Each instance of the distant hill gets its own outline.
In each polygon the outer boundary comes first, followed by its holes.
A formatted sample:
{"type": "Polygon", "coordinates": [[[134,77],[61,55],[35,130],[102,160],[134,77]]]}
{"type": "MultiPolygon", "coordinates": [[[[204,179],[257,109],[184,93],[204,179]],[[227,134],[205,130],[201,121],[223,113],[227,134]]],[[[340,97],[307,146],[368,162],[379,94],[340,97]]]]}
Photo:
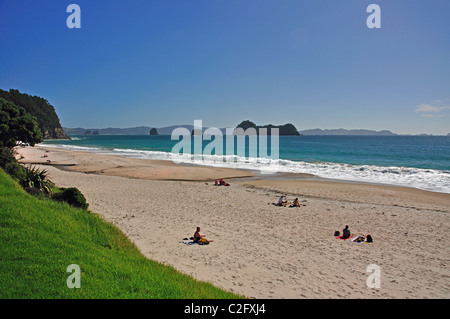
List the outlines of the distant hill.
{"type": "Polygon", "coordinates": [[[94,128],[63,128],[67,135],[84,135],[88,132],[98,132],[98,135],[149,135],[149,132],[156,128],[158,135],[170,135],[175,128],[180,127],[184,127],[191,131],[194,125],[174,125],[172,126],[158,128],[145,126],[141,126],[128,128],[106,128],[102,129],[94,128]]]}
{"type": "Polygon", "coordinates": [[[346,135],[369,136],[393,136],[398,135],[388,130],[384,130],[378,131],[362,129],[353,129],[349,130],[340,128],[342,129],[311,129],[299,131],[299,133],[306,136],[309,135],[340,135],[338,136],[346,135]]]}
{"type": "MultiPolygon", "coordinates": [[[[149,135],[149,132],[155,129],[159,135],[171,135],[173,131],[177,128],[186,128],[191,134],[195,126],[191,125],[171,125],[173,126],[162,127],[158,128],[154,127],[143,126],[127,128],[107,128],[103,129],[95,128],[63,128],[65,133],[68,135],[92,135],[96,132],[96,135],[149,135]]],[[[276,126],[272,125],[260,126],[266,128],[278,127],[280,130],[280,135],[299,135],[299,134],[295,127],[291,123],[283,126],[276,126]]],[[[226,128],[220,128],[221,131],[225,136],[226,128]]],[[[204,127],[203,131],[208,128],[204,127]]],[[[270,134],[270,130],[268,130],[268,134],[270,134]]]]}
{"type": "MultiPolygon", "coordinates": [[[[250,121],[242,121],[237,127],[243,128],[244,130],[250,127],[261,128],[271,128],[275,127],[279,128],[280,135],[350,135],[373,136],[394,136],[398,135],[387,130],[378,131],[359,129],[355,130],[337,129],[314,129],[297,131],[297,129],[291,124],[279,125],[281,126],[270,125],[258,126],[250,121]]],[[[153,127],[143,126],[128,128],[107,128],[103,129],[93,128],[85,129],[87,128],[64,128],[65,133],[68,135],[85,135],[89,130],[89,135],[98,132],[99,135],[149,135],[149,132],[153,129],[157,130],[158,135],[171,135],[173,130],[177,128],[186,128],[190,133],[194,129],[194,125],[174,125],[159,128],[153,127]]],[[[225,136],[225,128],[220,128],[220,129],[225,136]]],[[[270,134],[270,130],[268,130],[268,134],[270,134]]],[[[203,128],[204,131],[207,128],[203,128]]]]}
{"type": "Polygon", "coordinates": [[[41,97],[28,95],[29,94],[22,93],[18,90],[12,89],[5,91],[0,89],[0,97],[12,102],[16,105],[25,108],[27,112],[36,117],[40,129],[44,139],[69,139],[61,126],[59,118],[53,106],[45,99],[41,97]]]}
{"type": "Polygon", "coordinates": [[[98,132],[98,135],[148,135],[152,127],[140,126],[139,127],[127,128],[103,128],[105,129],[91,128],[86,129],[84,128],[63,128],[67,135],[85,135],[91,134],[94,132],[98,132]]]}

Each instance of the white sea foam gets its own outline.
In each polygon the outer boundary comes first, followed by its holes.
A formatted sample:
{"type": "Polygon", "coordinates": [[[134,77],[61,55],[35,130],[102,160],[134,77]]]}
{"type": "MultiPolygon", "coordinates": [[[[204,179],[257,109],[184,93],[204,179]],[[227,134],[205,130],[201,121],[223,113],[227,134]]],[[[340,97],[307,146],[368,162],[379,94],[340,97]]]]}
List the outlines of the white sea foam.
{"type": "Polygon", "coordinates": [[[318,162],[314,163],[279,159],[279,160],[260,158],[244,158],[236,156],[228,156],[204,155],[201,162],[197,161],[193,162],[191,154],[176,154],[168,152],[139,150],[133,149],[104,149],[93,147],[85,147],[68,145],[42,144],[43,146],[88,151],[99,153],[118,155],[135,158],[159,160],[169,160],[178,163],[191,163],[199,165],[255,170],[259,170],[268,173],[284,172],[291,173],[303,173],[312,174],[322,178],[383,184],[405,186],[439,192],[450,193],[450,171],[404,167],[386,167],[371,165],[355,165],[338,163],[318,162]]]}

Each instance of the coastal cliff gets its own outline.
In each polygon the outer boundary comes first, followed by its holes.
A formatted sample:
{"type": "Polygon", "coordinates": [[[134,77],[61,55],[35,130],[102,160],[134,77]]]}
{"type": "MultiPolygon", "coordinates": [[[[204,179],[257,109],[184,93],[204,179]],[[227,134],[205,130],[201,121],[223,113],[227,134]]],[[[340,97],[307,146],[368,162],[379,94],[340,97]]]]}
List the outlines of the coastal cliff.
{"type": "Polygon", "coordinates": [[[59,118],[53,106],[45,99],[41,97],[28,95],[29,94],[22,93],[18,90],[14,89],[7,91],[0,89],[0,97],[12,102],[16,105],[24,108],[27,112],[36,117],[39,128],[41,131],[44,139],[70,139],[65,133],[61,126],[59,118]]]}

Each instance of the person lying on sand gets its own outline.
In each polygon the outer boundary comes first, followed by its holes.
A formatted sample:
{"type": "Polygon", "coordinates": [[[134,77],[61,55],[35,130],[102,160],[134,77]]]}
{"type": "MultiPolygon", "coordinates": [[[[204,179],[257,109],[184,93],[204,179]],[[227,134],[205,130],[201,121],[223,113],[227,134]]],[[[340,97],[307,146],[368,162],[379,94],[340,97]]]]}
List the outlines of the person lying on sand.
{"type": "Polygon", "coordinates": [[[365,241],[365,237],[363,236],[357,236],[356,238],[351,241],[360,243],[365,241]]]}

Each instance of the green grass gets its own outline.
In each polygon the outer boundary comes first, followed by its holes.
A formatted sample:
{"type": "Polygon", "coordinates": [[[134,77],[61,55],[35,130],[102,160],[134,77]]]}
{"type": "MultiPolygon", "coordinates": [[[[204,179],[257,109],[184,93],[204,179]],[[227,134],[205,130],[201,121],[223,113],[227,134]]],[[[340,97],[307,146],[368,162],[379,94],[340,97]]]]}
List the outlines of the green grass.
{"type": "Polygon", "coordinates": [[[222,290],[208,283],[198,281],[177,271],[173,268],[145,258],[128,238],[117,228],[104,220],[97,214],[45,198],[37,198],[27,193],[8,175],[0,168],[0,298],[5,299],[40,298],[139,298],[162,299],[194,299],[201,298],[216,299],[241,298],[243,297],[222,290]],[[81,288],[68,289],[66,282],[71,273],[65,272],[70,264],[79,264],[81,271],[81,288]]]}

